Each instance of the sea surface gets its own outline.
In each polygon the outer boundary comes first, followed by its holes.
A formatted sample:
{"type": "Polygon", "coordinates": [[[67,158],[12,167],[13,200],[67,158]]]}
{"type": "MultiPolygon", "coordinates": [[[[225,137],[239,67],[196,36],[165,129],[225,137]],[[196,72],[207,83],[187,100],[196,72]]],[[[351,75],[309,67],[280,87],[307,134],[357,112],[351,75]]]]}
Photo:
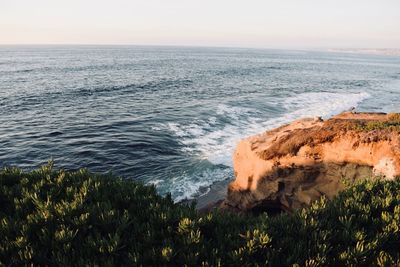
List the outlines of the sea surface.
{"type": "Polygon", "coordinates": [[[95,172],[111,172],[117,175],[155,185],[161,194],[171,193],[173,198],[177,201],[206,194],[212,184],[232,179],[232,154],[238,140],[302,117],[321,116],[325,118],[353,107],[358,111],[400,112],[400,57],[320,52],[218,48],[113,46],[0,46],[0,166],[19,166],[29,171],[54,158],[56,166],[74,170],[83,167],[95,172]]]}

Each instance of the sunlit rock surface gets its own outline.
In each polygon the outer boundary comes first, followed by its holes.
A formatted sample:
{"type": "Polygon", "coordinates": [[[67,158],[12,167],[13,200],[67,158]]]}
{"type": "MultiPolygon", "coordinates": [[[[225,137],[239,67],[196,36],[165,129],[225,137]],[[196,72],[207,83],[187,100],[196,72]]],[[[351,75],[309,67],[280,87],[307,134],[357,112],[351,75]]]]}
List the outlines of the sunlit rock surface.
{"type": "Polygon", "coordinates": [[[302,119],[281,127],[244,139],[238,144],[233,157],[234,162],[235,180],[228,186],[228,195],[220,207],[238,211],[256,211],[283,210],[290,211],[306,206],[323,195],[331,198],[344,188],[344,179],[350,182],[368,177],[380,176],[386,179],[393,179],[400,174],[400,114],[345,112],[325,121],[320,118],[302,119]]]}

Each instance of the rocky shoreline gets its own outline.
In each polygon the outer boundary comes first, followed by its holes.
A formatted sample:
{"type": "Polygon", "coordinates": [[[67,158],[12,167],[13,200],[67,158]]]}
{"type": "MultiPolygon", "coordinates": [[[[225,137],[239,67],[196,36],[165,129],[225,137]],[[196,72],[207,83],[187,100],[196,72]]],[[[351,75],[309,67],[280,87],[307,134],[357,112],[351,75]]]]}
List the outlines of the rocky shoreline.
{"type": "Polygon", "coordinates": [[[324,196],[330,199],[345,188],[344,181],[352,183],[358,180],[373,177],[380,177],[384,179],[393,179],[400,175],[400,114],[344,112],[325,121],[320,118],[305,118],[266,132],[246,138],[239,142],[233,156],[235,179],[229,183],[225,182],[214,186],[208,194],[198,199],[197,208],[201,211],[207,211],[216,208],[242,213],[268,212],[273,213],[284,211],[290,212],[296,209],[309,206],[312,202],[324,196]]]}

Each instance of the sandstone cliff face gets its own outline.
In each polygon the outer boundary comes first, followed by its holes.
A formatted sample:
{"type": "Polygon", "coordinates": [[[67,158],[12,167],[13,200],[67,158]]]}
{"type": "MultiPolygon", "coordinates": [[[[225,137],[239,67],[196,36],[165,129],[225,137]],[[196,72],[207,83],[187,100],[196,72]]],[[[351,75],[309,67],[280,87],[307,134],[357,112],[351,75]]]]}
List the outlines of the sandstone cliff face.
{"type": "Polygon", "coordinates": [[[238,145],[233,157],[234,162],[235,180],[229,185],[227,199],[223,202],[222,207],[242,211],[251,211],[276,209],[289,211],[306,206],[323,195],[331,198],[344,188],[343,179],[351,181],[373,176],[381,176],[385,179],[393,179],[400,174],[400,114],[366,113],[356,113],[346,112],[325,121],[319,118],[313,119],[302,119],[270,131],[242,140],[238,145]]]}

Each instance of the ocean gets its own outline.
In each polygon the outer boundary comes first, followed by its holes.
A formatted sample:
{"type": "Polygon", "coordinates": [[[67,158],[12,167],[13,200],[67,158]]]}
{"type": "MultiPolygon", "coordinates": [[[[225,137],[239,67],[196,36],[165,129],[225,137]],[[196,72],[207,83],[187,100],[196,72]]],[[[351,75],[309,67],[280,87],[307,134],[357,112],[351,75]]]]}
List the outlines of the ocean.
{"type": "Polygon", "coordinates": [[[206,194],[212,185],[233,179],[232,156],[236,144],[242,138],[253,135],[302,117],[322,116],[326,118],[353,107],[358,111],[389,112],[400,112],[400,57],[342,53],[255,49],[139,46],[0,46],[0,167],[16,166],[31,170],[53,159],[57,167],[72,169],[87,168],[93,172],[110,172],[116,175],[154,185],[161,195],[170,193],[175,201],[194,198],[206,194]]]}

